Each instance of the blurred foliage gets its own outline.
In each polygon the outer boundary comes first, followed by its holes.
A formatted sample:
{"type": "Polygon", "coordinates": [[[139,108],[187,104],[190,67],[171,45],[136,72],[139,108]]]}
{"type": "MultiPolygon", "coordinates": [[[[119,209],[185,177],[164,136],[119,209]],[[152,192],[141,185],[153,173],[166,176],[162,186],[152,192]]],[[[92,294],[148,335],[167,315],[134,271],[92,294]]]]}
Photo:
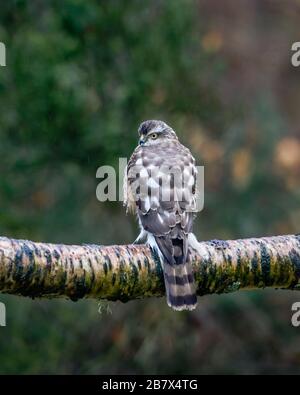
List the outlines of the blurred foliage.
{"type": "MultiPolygon", "coordinates": [[[[205,209],[198,217],[194,232],[202,238],[233,238],[298,232],[300,219],[300,146],[299,131],[300,71],[290,66],[290,45],[299,39],[299,4],[295,1],[244,0],[240,2],[209,0],[139,1],[53,0],[47,1],[12,0],[1,5],[0,24],[0,40],[7,46],[7,67],[0,70],[0,233],[9,237],[68,243],[127,243],[135,239],[137,231],[135,220],[126,216],[120,203],[99,203],[96,199],[96,169],[103,164],[118,166],[118,157],[128,157],[136,145],[138,124],[145,119],[163,119],[173,126],[183,142],[191,148],[199,164],[205,165],[205,209]]],[[[197,312],[175,314],[159,299],[110,304],[112,314],[98,313],[97,301],[31,301],[15,297],[1,296],[8,309],[8,327],[0,329],[0,373],[298,373],[300,343],[297,338],[297,329],[290,327],[290,308],[297,295],[289,292],[270,291],[262,293],[246,293],[202,298],[197,312]]]]}

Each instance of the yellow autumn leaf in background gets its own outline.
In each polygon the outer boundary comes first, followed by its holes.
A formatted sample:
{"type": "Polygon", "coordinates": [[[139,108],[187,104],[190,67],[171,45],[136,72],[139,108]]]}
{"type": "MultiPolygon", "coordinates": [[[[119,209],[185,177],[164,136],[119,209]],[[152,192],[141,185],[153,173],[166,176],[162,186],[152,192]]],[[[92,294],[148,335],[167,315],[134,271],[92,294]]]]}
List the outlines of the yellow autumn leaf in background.
{"type": "Polygon", "coordinates": [[[223,40],[222,36],[220,32],[215,30],[214,30],[207,32],[202,39],[202,46],[205,51],[210,52],[216,52],[220,50],[223,44],[223,40]]]}
{"type": "Polygon", "coordinates": [[[248,183],[251,173],[251,154],[250,150],[243,148],[241,148],[234,152],[232,158],[231,163],[231,167],[233,179],[234,183],[238,185],[239,186],[244,186],[248,183]]]}
{"type": "Polygon", "coordinates": [[[275,159],[276,163],[279,168],[283,168],[283,170],[292,170],[296,171],[300,170],[300,140],[294,137],[286,137],[281,140],[277,145],[275,155],[275,159]]]}

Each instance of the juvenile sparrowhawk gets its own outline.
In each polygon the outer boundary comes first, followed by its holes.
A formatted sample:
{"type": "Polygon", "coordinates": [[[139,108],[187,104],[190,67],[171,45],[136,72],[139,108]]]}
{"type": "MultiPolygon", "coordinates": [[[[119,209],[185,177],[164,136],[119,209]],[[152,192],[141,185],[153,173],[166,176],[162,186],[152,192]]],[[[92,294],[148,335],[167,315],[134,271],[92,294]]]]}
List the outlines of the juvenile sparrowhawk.
{"type": "Polygon", "coordinates": [[[150,120],[142,123],[138,129],[139,137],[139,145],[134,151],[129,161],[125,172],[124,189],[124,200],[127,210],[137,214],[139,221],[141,232],[136,242],[146,242],[159,254],[163,267],[167,301],[168,305],[176,310],[191,310],[196,307],[197,301],[193,271],[188,255],[188,247],[196,238],[191,232],[196,210],[196,184],[197,170],[194,159],[189,149],[180,143],[174,130],[164,122],[155,120],[150,120]]]}

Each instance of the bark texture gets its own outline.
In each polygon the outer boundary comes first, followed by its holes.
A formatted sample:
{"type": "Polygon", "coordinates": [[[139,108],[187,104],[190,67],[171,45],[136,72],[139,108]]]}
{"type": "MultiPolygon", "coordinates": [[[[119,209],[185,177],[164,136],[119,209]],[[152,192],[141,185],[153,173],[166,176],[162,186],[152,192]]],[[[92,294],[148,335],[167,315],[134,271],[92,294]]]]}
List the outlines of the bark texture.
{"type": "MultiPolygon", "coordinates": [[[[24,240],[16,240],[3,237],[0,240],[0,292],[10,294],[34,297],[64,297],[76,300],[83,298],[92,298],[127,301],[133,299],[164,295],[164,286],[162,268],[158,257],[145,245],[104,246],[98,245],[69,245],[40,243],[24,240]]],[[[190,255],[193,265],[199,295],[230,292],[242,289],[252,289],[269,287],[291,289],[298,289],[300,285],[300,235],[281,236],[224,241],[216,240],[199,243],[197,250],[191,250],[190,255]]]]}

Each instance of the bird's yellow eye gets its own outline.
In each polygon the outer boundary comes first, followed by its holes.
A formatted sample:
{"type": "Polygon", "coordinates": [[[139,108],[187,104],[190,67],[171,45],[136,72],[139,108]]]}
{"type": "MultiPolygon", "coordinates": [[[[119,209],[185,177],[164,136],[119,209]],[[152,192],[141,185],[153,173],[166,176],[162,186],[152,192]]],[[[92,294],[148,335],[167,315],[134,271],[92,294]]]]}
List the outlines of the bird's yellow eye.
{"type": "Polygon", "coordinates": [[[158,135],[157,133],[152,133],[150,136],[152,140],[153,140],[157,139],[158,135]]]}

